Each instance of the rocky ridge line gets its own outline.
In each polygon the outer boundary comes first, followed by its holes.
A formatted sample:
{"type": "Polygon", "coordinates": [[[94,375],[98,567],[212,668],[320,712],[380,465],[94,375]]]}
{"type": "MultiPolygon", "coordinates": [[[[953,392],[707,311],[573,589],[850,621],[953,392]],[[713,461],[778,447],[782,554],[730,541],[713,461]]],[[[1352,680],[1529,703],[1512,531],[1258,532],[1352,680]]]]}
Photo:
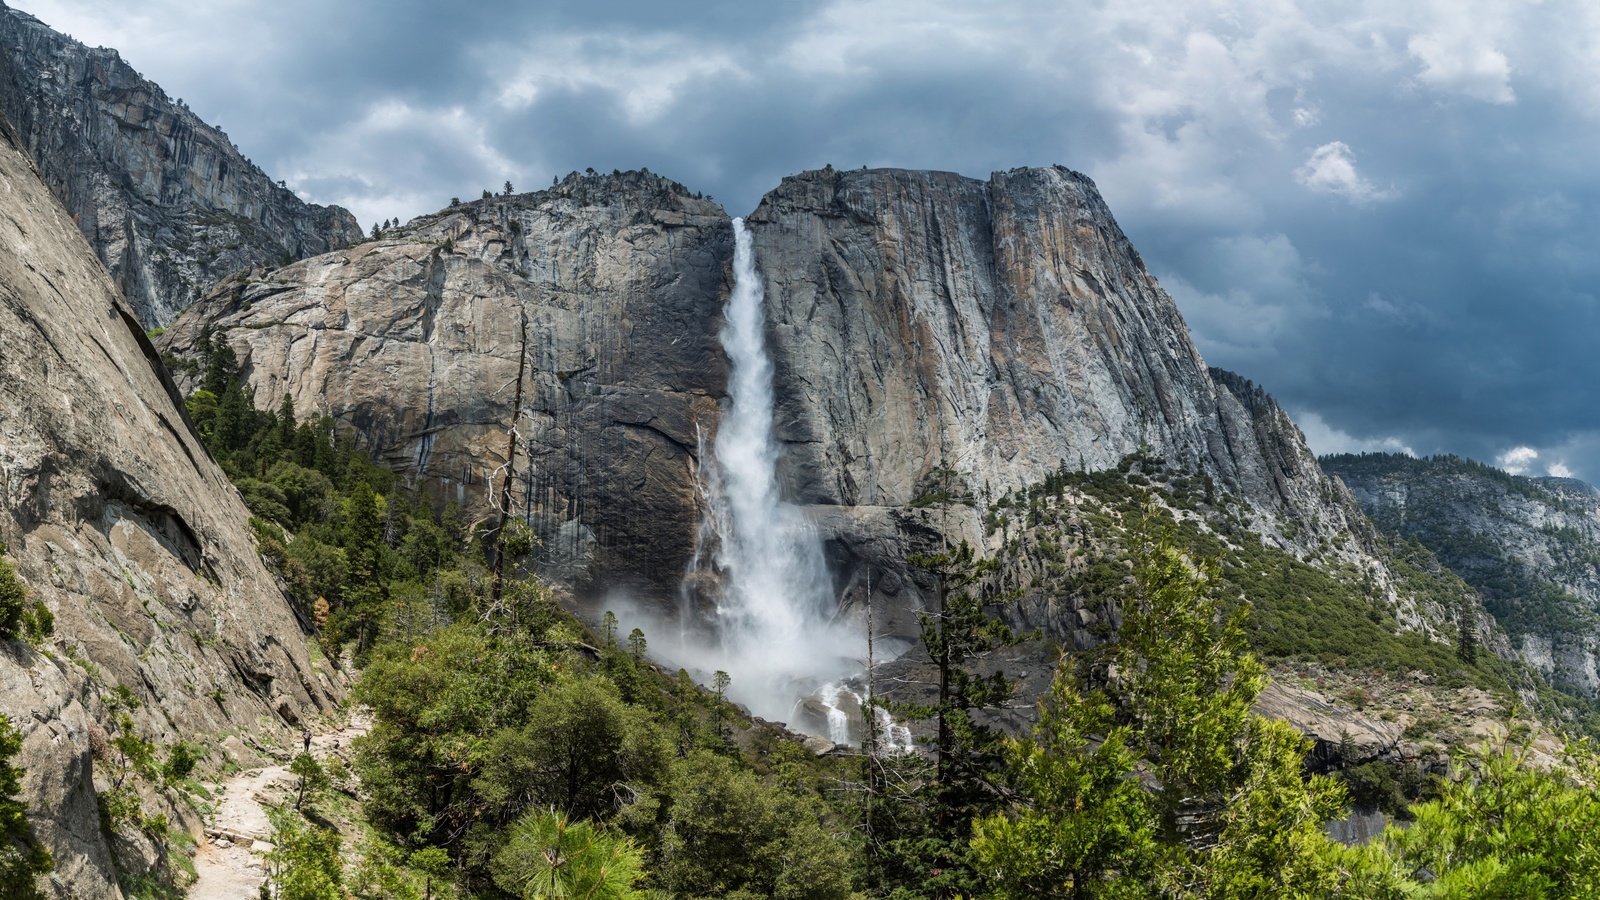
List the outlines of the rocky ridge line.
{"type": "Polygon", "coordinates": [[[727,368],[717,338],[732,237],[730,220],[718,205],[648,171],[571,176],[546,191],[472,201],[418,219],[368,242],[278,269],[243,274],[218,288],[158,339],[163,350],[194,359],[208,327],[225,333],[260,404],[276,405],[287,392],[301,416],[327,412],[352,428],[377,462],[428,488],[439,502],[458,501],[480,517],[491,508],[505,458],[521,360],[523,364],[513,508],[545,542],[547,571],[571,582],[630,587],[675,586],[691,553],[699,514],[693,477],[700,433],[714,431],[727,368]]]}
{"type": "Polygon", "coordinates": [[[90,48],[53,30],[35,18],[0,2],[0,104],[53,193],[58,197],[126,297],[137,318],[147,328],[166,325],[227,274],[253,266],[272,265],[326,252],[361,238],[361,229],[351,213],[339,207],[308,204],[245,158],[227,137],[131,68],[114,49],[90,48]]]}
{"type": "MultiPolygon", "coordinates": [[[[1057,469],[1105,469],[1143,448],[1214,479],[1219,492],[1235,497],[1252,530],[1295,555],[1368,570],[1408,626],[1437,632],[1448,613],[1408,606],[1366,545],[1371,529],[1347,492],[1321,472],[1297,428],[1260,387],[1203,363],[1172,300],[1155,282],[1087,177],[1056,167],[995,173],[987,182],[947,173],[882,170],[807,172],[785,179],[749,218],[766,287],[769,344],[776,369],[782,482],[821,529],[845,605],[875,604],[888,627],[909,631],[926,592],[905,572],[904,556],[962,538],[983,547],[989,503],[1057,469]]],[[[160,339],[162,349],[193,359],[208,328],[226,334],[263,406],[290,395],[300,415],[327,412],[351,427],[377,460],[435,493],[487,515],[503,468],[526,323],[525,405],[518,419],[513,510],[532,526],[545,548],[544,570],[600,598],[616,588],[674,612],[701,516],[699,448],[715,434],[727,370],[717,336],[731,279],[731,221],[719,206],[656,174],[587,172],[539,192],[454,205],[346,250],[238,277],[213,292],[160,339]]],[[[689,601],[705,604],[715,584],[696,584],[689,601]]]]}
{"type": "Polygon", "coordinates": [[[1486,605],[1509,634],[1521,657],[1553,682],[1586,698],[1600,696],[1600,491],[1576,479],[1517,477],[1489,466],[1453,457],[1413,458],[1391,454],[1333,455],[1322,459],[1323,468],[1346,484],[1380,529],[1419,542],[1484,595],[1486,605]]]}

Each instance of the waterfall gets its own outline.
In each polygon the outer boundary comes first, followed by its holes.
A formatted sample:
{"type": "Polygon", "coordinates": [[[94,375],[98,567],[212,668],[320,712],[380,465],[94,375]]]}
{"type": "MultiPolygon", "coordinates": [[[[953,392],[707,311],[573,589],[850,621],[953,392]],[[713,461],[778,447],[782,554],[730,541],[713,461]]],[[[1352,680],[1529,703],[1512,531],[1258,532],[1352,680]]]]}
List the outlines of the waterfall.
{"type": "MultiPolygon", "coordinates": [[[[762,718],[790,723],[800,730],[824,733],[836,743],[850,743],[861,728],[861,695],[844,682],[861,668],[867,644],[859,622],[842,622],[820,539],[799,508],[783,500],[776,471],[782,448],[775,437],[774,365],[766,347],[764,298],[750,231],[743,219],[735,219],[734,285],[719,336],[730,365],[728,401],[710,448],[698,430],[697,490],[702,509],[693,555],[681,583],[679,617],[672,645],[652,645],[653,651],[709,684],[715,669],[729,674],[728,696],[762,718]]],[[[873,710],[886,750],[910,751],[911,733],[880,707],[873,710]]]]}
{"type": "MultiPolygon", "coordinates": [[[[843,684],[831,682],[819,688],[815,695],[825,713],[829,739],[838,744],[859,744],[861,736],[857,730],[864,728],[862,709],[865,699],[862,693],[843,684]]],[[[908,726],[895,721],[889,712],[881,706],[874,705],[871,710],[876,727],[879,751],[890,754],[914,752],[915,740],[908,726]]]]}
{"type": "Polygon", "coordinates": [[[694,600],[708,592],[716,599],[712,618],[718,642],[698,659],[703,668],[720,667],[732,677],[728,695],[764,718],[790,721],[796,702],[833,677],[858,667],[851,657],[857,639],[833,621],[836,603],[820,540],[800,509],[782,499],[775,468],[782,452],[774,434],[774,367],[766,347],[764,299],[750,231],[743,219],[735,218],[734,288],[726,306],[720,339],[730,364],[728,402],[709,453],[702,446],[699,488],[704,509],[695,555],[684,583],[684,622],[696,614],[694,600]]]}
{"type": "Polygon", "coordinates": [[[722,477],[722,495],[727,504],[729,532],[722,535],[720,564],[728,577],[722,614],[724,640],[739,645],[756,645],[765,653],[795,648],[793,641],[826,625],[828,610],[834,599],[819,539],[797,508],[781,500],[776,475],[779,450],[773,435],[774,404],[772,363],[765,345],[763,291],[756,268],[751,235],[743,220],[735,218],[735,286],[726,309],[721,339],[731,365],[729,389],[730,405],[715,441],[714,452],[722,477]]]}

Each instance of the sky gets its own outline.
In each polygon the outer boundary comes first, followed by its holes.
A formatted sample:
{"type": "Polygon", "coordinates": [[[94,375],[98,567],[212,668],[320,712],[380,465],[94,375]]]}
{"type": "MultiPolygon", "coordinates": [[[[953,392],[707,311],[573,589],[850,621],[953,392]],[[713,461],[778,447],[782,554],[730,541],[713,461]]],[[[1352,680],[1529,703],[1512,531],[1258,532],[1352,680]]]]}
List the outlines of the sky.
{"type": "Polygon", "coordinates": [[[7,0],[87,44],[108,46],[231,137],[246,155],[311,201],[347,206],[364,223],[414,216],[505,183],[532,190],[571,170],[645,167],[715,196],[733,215],[749,212],[783,175],[825,165],[946,169],[977,177],[1018,166],[1061,164],[1090,175],[1153,272],[1175,298],[1206,361],[1257,380],[1290,411],[1317,452],[1458,453],[1528,475],[1568,475],[1600,482],[1600,164],[1600,5],[1585,2],[1112,0],[1105,2],[890,0],[479,2],[454,4],[408,0],[7,0]]]}

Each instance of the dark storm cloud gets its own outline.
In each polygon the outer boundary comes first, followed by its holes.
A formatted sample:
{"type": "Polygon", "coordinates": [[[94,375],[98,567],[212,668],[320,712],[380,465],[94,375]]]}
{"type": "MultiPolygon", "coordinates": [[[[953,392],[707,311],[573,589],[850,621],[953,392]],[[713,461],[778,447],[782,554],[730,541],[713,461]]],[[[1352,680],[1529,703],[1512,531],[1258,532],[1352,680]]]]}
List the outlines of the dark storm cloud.
{"type": "Polygon", "coordinates": [[[1319,449],[1402,449],[1462,453],[1526,469],[1600,476],[1600,304],[1596,303],[1600,191],[1593,150],[1600,135],[1600,13],[1581,3],[1440,2],[1415,4],[1148,0],[1112,4],[874,0],[767,4],[743,2],[397,3],[221,2],[42,0],[23,7],[85,41],[118,47],[133,64],[221,126],[262,165],[315,201],[346,204],[365,221],[418,214],[509,180],[525,190],[572,170],[650,167],[745,213],[785,174],[826,164],[942,168],[980,177],[1011,166],[1062,163],[1091,174],[1152,268],[1176,297],[1207,360],[1259,380],[1292,410],[1319,449]]]}

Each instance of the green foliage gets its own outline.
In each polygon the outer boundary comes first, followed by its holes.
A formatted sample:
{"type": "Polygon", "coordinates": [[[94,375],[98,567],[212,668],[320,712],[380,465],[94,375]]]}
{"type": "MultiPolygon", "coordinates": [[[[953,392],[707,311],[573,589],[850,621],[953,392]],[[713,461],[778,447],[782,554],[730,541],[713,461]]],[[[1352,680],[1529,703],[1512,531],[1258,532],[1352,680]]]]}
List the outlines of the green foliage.
{"type": "Polygon", "coordinates": [[[4,545],[0,543],[0,639],[8,639],[21,635],[25,617],[29,611],[28,590],[17,577],[13,564],[2,555],[7,551],[4,545]]]}
{"type": "Polygon", "coordinates": [[[411,853],[407,860],[410,867],[423,874],[425,881],[424,896],[425,900],[431,900],[434,882],[446,879],[450,870],[451,862],[448,854],[444,849],[437,847],[425,847],[411,853]]]}
{"type": "Polygon", "coordinates": [[[1391,825],[1377,841],[1333,854],[1346,877],[1341,896],[1387,900],[1405,898],[1539,898],[1587,898],[1600,895],[1600,846],[1593,838],[1600,826],[1600,798],[1592,788],[1600,774],[1600,762],[1586,746],[1571,746],[1559,768],[1544,772],[1532,765],[1530,736],[1507,738],[1460,753],[1452,777],[1441,785],[1439,798],[1412,807],[1413,822],[1405,827],[1391,825]]]}
{"type": "Polygon", "coordinates": [[[1129,777],[1139,758],[1129,746],[1131,727],[1116,723],[1116,708],[1102,690],[1084,691],[1066,677],[1056,678],[1031,739],[1014,742],[1009,751],[1010,785],[1027,802],[1009,814],[996,813],[975,823],[973,848],[993,883],[993,896],[1007,900],[1051,896],[1082,898],[1140,896],[1142,882],[1149,877],[1157,853],[1155,820],[1149,797],[1137,779],[1129,777]]]}
{"type": "Polygon", "coordinates": [[[726,758],[701,751],[686,757],[672,785],[673,802],[661,844],[658,879],[663,888],[680,897],[709,897],[738,893],[782,900],[842,900],[850,895],[849,859],[843,846],[824,829],[820,805],[804,796],[774,788],[726,758]]]}
{"type": "Polygon", "coordinates": [[[360,848],[359,859],[346,876],[345,886],[357,897],[363,900],[433,900],[434,896],[446,896],[445,892],[434,894],[435,882],[443,883],[448,873],[450,862],[447,854],[438,848],[425,848],[409,853],[375,835],[369,835],[360,848]],[[421,865],[434,859],[436,854],[442,856],[444,864],[437,874],[421,865]]]}
{"type": "Polygon", "coordinates": [[[331,787],[331,780],[321,763],[310,753],[302,752],[294,757],[289,768],[290,773],[299,779],[297,786],[294,808],[298,811],[302,809],[307,800],[314,800],[316,796],[331,787]]]}
{"type": "Polygon", "coordinates": [[[1285,723],[1265,721],[1250,710],[1266,681],[1261,665],[1245,648],[1243,610],[1230,611],[1208,591],[1220,581],[1215,564],[1197,564],[1174,546],[1170,531],[1142,540],[1119,639],[1093,656],[1063,662],[1034,736],[1010,744],[1011,782],[1022,802],[979,822],[973,847],[1000,896],[1273,898],[1322,896],[1336,883],[1331,844],[1321,827],[1343,807],[1343,789],[1325,776],[1302,777],[1303,757],[1309,743],[1285,723]]]}
{"type": "Polygon", "coordinates": [[[55,618],[53,612],[41,601],[35,601],[24,613],[22,620],[22,635],[32,646],[41,647],[54,633],[55,618]]]}
{"type": "Polygon", "coordinates": [[[275,865],[278,900],[343,900],[343,871],[340,855],[341,840],[337,832],[308,823],[295,816],[280,813],[273,816],[272,844],[275,848],[267,857],[275,865]]]}
{"type": "MultiPolygon", "coordinates": [[[[1511,555],[1494,537],[1462,525],[1459,508],[1490,505],[1489,515],[1499,514],[1492,498],[1480,498],[1456,485],[1487,482],[1506,493],[1561,512],[1583,515],[1585,511],[1530,478],[1512,475],[1491,466],[1451,455],[1415,458],[1397,454],[1345,454],[1320,458],[1325,469],[1359,478],[1404,478],[1419,487],[1410,493],[1404,515],[1385,509],[1373,510],[1373,519],[1381,528],[1426,549],[1482,593],[1489,610],[1513,638],[1529,633],[1556,634],[1593,629],[1597,624],[1594,613],[1569,592],[1511,555]]],[[[1587,571],[1600,561],[1593,548],[1575,528],[1551,525],[1541,530],[1552,540],[1557,564],[1574,564],[1578,571],[1587,571]]]]}
{"type": "Polygon", "coordinates": [[[36,838],[25,816],[26,808],[20,799],[23,770],[13,765],[11,761],[22,748],[23,737],[7,717],[0,716],[0,896],[17,900],[42,900],[46,896],[39,890],[38,878],[52,870],[53,861],[49,853],[36,838]]]}
{"type": "MultiPolygon", "coordinates": [[[[497,606],[478,590],[465,602],[479,613],[468,623],[440,624],[379,642],[357,688],[357,699],[374,709],[374,730],[356,745],[356,767],[369,798],[364,813],[388,840],[400,845],[437,847],[450,856],[463,891],[507,890],[508,878],[532,877],[526,846],[513,847],[513,838],[553,815],[579,833],[606,837],[626,834],[650,868],[643,878],[653,886],[721,884],[763,893],[781,888],[789,896],[844,897],[850,890],[851,857],[824,824],[833,820],[810,770],[825,765],[791,743],[756,743],[748,762],[736,760],[727,725],[727,704],[684,677],[670,679],[623,647],[602,648],[597,662],[576,638],[583,631],[538,586],[512,581],[497,606]]],[[[382,867],[371,866],[366,878],[378,884],[382,867]]]]}
{"type": "Polygon", "coordinates": [[[160,778],[163,784],[170,785],[188,778],[194,771],[198,763],[205,753],[204,748],[196,744],[185,741],[180,741],[169,748],[167,759],[160,769],[160,778]]]}
{"type": "Polygon", "coordinates": [[[307,620],[315,620],[328,651],[354,640],[357,662],[364,662],[389,617],[392,586],[411,582],[428,591],[433,580],[472,564],[458,506],[451,504],[441,514],[420,496],[395,490],[395,475],[373,464],[327,416],[299,418],[286,394],[275,411],[255,408],[255,397],[239,376],[237,358],[222,332],[206,334],[201,341],[198,386],[187,406],[205,445],[231,479],[256,517],[253,524],[265,562],[284,580],[289,595],[307,620]]]}
{"type": "Polygon", "coordinates": [[[1397,819],[1409,819],[1411,803],[1420,799],[1431,799],[1437,795],[1438,777],[1420,773],[1415,766],[1389,763],[1377,760],[1343,768],[1334,774],[1344,785],[1353,806],[1379,810],[1397,819]]]}
{"type": "MultiPolygon", "coordinates": [[[[459,896],[629,896],[641,890],[683,897],[847,898],[858,887],[879,895],[949,897],[990,884],[998,896],[1309,897],[1374,885],[1374,897],[1414,871],[1394,859],[1435,859],[1393,841],[1364,855],[1330,848],[1319,827],[1338,805],[1338,786],[1301,775],[1302,739],[1249,713],[1264,676],[1243,642],[1272,657],[1405,672],[1415,669],[1495,688],[1506,683],[1493,655],[1476,652],[1466,617],[1456,647],[1402,632],[1359,574],[1313,566],[1265,546],[1211,479],[1178,471],[1143,451],[1107,473],[1059,472],[996,503],[984,521],[1005,543],[998,562],[979,560],[969,546],[917,560],[940,578],[940,606],[921,621],[923,642],[941,678],[936,702],[896,712],[933,723],[932,755],[874,756],[872,827],[853,833],[855,761],[820,759],[733,714],[716,675],[712,692],[651,666],[642,630],[621,636],[613,616],[592,639],[537,581],[512,579],[491,599],[484,557],[454,505],[439,510],[372,463],[328,417],[299,418],[285,396],[274,410],[257,410],[223,334],[206,334],[189,409],[207,446],[250,504],[262,553],[330,651],[352,641],[365,670],[355,696],[374,710],[374,730],[355,747],[373,837],[349,886],[359,897],[425,897],[448,877],[459,896]],[[1103,636],[1121,619],[1122,639],[1098,653],[1065,660],[1034,736],[1008,745],[981,724],[1011,693],[1003,674],[978,675],[980,660],[1018,637],[995,618],[1020,588],[1099,612],[1103,636]],[[1124,523],[1144,514],[1171,525],[1165,541],[1142,547],[1124,523]],[[1207,525],[1144,509],[1158,492],[1168,508],[1201,512],[1207,525]]],[[[294,900],[344,896],[337,836],[286,816],[278,828],[281,896],[294,900]]],[[[180,780],[185,754],[175,747],[163,764],[125,716],[109,748],[107,806],[130,822],[145,822],[127,775],[180,780]]],[[[1430,608],[1461,610],[1470,592],[1417,545],[1392,548],[1403,591],[1430,608]]],[[[1413,789],[1361,768],[1345,775],[1355,793],[1397,806],[1413,789]]],[[[937,471],[917,491],[918,505],[974,502],[953,472],[937,471]]],[[[308,756],[291,764],[308,800],[319,766],[308,756]]],[[[112,711],[132,710],[138,700],[124,688],[106,697],[112,711]]],[[[509,534],[508,556],[533,549],[509,534]]],[[[1583,865],[1582,855],[1556,853],[1563,865],[1583,865]]]]}
{"type": "MultiPolygon", "coordinates": [[[[1497,657],[1402,628],[1378,586],[1365,574],[1328,559],[1301,561],[1248,529],[1233,509],[1234,501],[1203,476],[1186,473],[1146,454],[1132,454],[1113,470],[1089,473],[1060,470],[1038,484],[998,499],[988,524],[1011,535],[999,554],[1002,576],[1019,572],[1032,573],[1020,585],[1036,605],[1064,605],[1097,613],[1099,635],[1108,637],[1135,552],[1128,523],[1148,515],[1173,529],[1172,543],[1192,557],[1218,560],[1218,593],[1228,605],[1249,605],[1246,636],[1253,649],[1265,659],[1317,661],[1329,667],[1405,675],[1416,670],[1440,676],[1443,682],[1506,693],[1514,671],[1497,657]],[[1072,562],[1067,564],[1061,546],[1072,547],[1072,562]],[[1175,516],[1173,510],[1196,513],[1175,516]]],[[[1442,566],[1422,546],[1373,547],[1397,577],[1393,586],[1402,598],[1461,620],[1478,602],[1472,588],[1442,566]]]]}
{"type": "Polygon", "coordinates": [[[555,675],[552,656],[531,636],[519,632],[493,637],[479,624],[456,624],[441,629],[412,646],[390,645],[377,648],[357,688],[355,698],[373,709],[375,721],[371,735],[358,744],[356,765],[370,798],[365,808],[372,821],[396,835],[418,834],[439,845],[461,837],[481,813],[481,799],[471,786],[484,765],[491,742],[502,730],[519,727],[555,675]]]}
{"type": "Polygon", "coordinates": [[[643,861],[638,849],[628,839],[612,837],[588,821],[571,822],[558,811],[533,811],[519,819],[511,829],[510,838],[491,863],[495,883],[513,896],[527,900],[564,900],[569,897],[584,900],[621,900],[634,896],[633,885],[642,875],[643,861]]]}
{"type": "Polygon", "coordinates": [[[651,787],[665,781],[673,748],[651,714],[622,702],[615,687],[605,679],[581,679],[559,682],[532,702],[522,725],[498,732],[486,748],[483,772],[476,784],[477,793],[492,805],[515,815],[528,806],[549,807],[573,819],[607,817],[638,801],[651,787]]]}
{"type": "Polygon", "coordinates": [[[14,565],[5,557],[8,548],[0,542],[0,640],[20,636],[36,647],[41,646],[54,632],[54,615],[43,601],[29,602],[30,592],[17,576],[14,565]]]}
{"type": "Polygon", "coordinates": [[[173,775],[173,763],[181,770],[193,771],[194,760],[188,758],[196,749],[180,742],[166,762],[159,760],[159,745],[138,735],[130,712],[139,708],[141,702],[125,685],[119,684],[103,699],[113,718],[113,735],[106,743],[105,760],[109,785],[98,796],[104,827],[109,833],[125,827],[138,828],[154,839],[165,841],[169,835],[169,822],[164,814],[146,814],[134,782],[141,780],[158,789],[165,790],[180,777],[173,775]]]}
{"type": "MultiPolygon", "coordinates": [[[[989,590],[985,582],[998,566],[996,560],[979,558],[967,542],[939,554],[912,556],[908,562],[937,580],[938,608],[919,615],[920,639],[936,673],[936,692],[931,704],[888,703],[894,714],[913,721],[932,721],[932,771],[926,771],[922,760],[904,757],[888,760],[894,779],[911,786],[881,807],[882,816],[868,836],[873,871],[882,881],[914,884],[920,896],[953,897],[977,880],[970,858],[972,821],[995,807],[996,794],[990,781],[1001,760],[1002,741],[997,733],[980,719],[981,713],[1004,705],[1014,690],[1002,671],[981,675],[976,666],[995,651],[1018,643],[1022,639],[993,613],[1012,596],[989,590]]],[[[879,785],[869,783],[869,790],[879,793],[879,785]]]]}

